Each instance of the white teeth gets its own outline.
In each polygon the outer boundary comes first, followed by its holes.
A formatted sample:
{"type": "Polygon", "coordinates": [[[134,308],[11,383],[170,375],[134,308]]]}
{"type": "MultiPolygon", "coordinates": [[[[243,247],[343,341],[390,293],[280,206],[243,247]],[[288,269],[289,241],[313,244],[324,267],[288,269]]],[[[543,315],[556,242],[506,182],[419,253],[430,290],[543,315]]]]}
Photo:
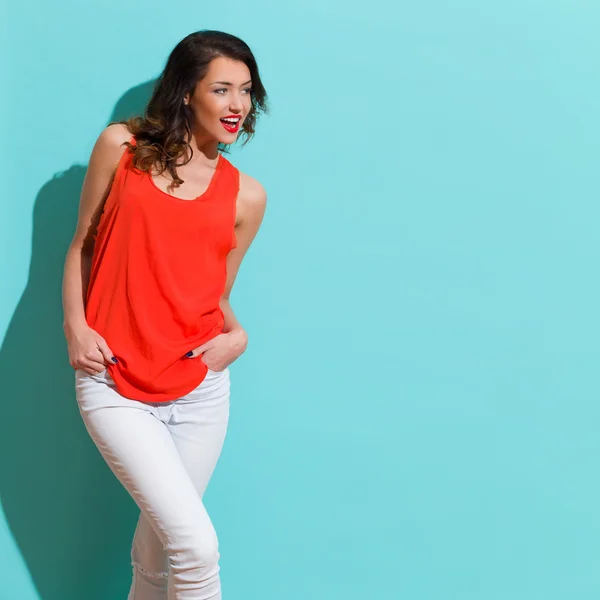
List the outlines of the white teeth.
{"type": "Polygon", "coordinates": [[[240,119],[238,118],[234,118],[232,119],[228,118],[224,118],[221,120],[232,124],[237,124],[240,119]]]}

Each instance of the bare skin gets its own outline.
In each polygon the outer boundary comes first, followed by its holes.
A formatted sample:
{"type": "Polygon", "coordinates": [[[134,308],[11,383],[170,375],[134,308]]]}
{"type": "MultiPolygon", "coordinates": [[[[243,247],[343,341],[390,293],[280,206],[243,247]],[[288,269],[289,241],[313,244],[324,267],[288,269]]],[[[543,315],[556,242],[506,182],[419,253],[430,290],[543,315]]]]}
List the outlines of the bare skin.
{"type": "MultiPolygon", "coordinates": [[[[113,352],[103,337],[86,324],[84,299],[86,295],[94,247],[94,235],[121,156],[125,149],[122,142],[129,141],[131,135],[123,124],[116,124],[106,127],[99,136],[92,151],[81,193],[77,226],[66,256],[63,280],[63,326],[67,342],[70,365],[75,369],[81,369],[91,375],[101,372],[113,359],[113,352]]],[[[185,183],[173,189],[167,173],[161,175],[153,174],[153,180],[160,189],[182,199],[194,199],[205,191],[214,171],[218,157],[218,143],[233,144],[239,133],[228,132],[221,124],[220,118],[231,115],[240,115],[243,121],[252,106],[249,88],[250,72],[244,63],[221,57],[212,60],[206,76],[197,84],[193,94],[182,99],[193,111],[192,137],[189,142],[194,152],[193,160],[176,170],[185,183]],[[214,82],[230,82],[228,85],[214,82]]],[[[222,371],[246,350],[248,339],[246,333],[236,318],[228,300],[242,260],[259,229],[266,207],[266,191],[257,180],[240,171],[240,188],[236,202],[236,216],[235,231],[237,245],[227,256],[227,278],[225,290],[220,302],[225,318],[223,332],[201,346],[192,349],[191,360],[200,357],[212,371],[222,371]]]]}

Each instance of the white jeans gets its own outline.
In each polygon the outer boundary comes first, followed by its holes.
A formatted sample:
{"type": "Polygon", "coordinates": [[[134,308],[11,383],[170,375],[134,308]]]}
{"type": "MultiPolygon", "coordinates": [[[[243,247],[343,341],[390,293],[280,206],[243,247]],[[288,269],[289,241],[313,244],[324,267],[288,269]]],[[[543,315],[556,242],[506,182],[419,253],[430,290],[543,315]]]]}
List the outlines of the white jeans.
{"type": "Polygon", "coordinates": [[[155,403],[130,399],[119,394],[108,371],[92,376],[80,369],[75,372],[76,398],[86,429],[110,468],[135,501],[141,511],[134,536],[131,551],[133,574],[128,600],[221,600],[221,592],[218,541],[215,530],[202,501],[202,497],[221,453],[229,418],[230,375],[228,368],[221,372],[210,372],[196,389],[177,400],[155,403]]]}

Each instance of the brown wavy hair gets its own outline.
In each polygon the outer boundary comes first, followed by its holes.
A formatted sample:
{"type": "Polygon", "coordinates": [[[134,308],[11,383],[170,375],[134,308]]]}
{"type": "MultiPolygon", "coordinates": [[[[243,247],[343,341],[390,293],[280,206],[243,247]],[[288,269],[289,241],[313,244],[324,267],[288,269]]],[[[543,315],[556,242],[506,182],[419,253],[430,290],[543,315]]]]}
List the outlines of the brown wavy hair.
{"type": "MultiPolygon", "coordinates": [[[[177,174],[176,167],[184,165],[191,160],[193,151],[186,141],[186,135],[191,138],[192,111],[182,100],[187,93],[192,94],[197,83],[206,75],[211,61],[220,56],[244,62],[250,71],[252,81],[251,96],[251,108],[243,124],[239,137],[245,136],[242,147],[253,138],[257,119],[261,113],[268,113],[268,101],[255,58],[247,44],[234,35],[214,30],[202,30],[190,34],[180,41],[171,52],[163,71],[157,79],[150,99],[142,115],[115,122],[125,124],[136,140],[135,146],[128,142],[124,143],[133,153],[133,167],[143,171],[149,171],[156,166],[160,173],[168,171],[176,187],[184,182],[177,174]],[[188,161],[178,164],[178,159],[189,152],[188,161]]],[[[218,143],[218,149],[225,153],[229,152],[227,144],[218,143]]]]}

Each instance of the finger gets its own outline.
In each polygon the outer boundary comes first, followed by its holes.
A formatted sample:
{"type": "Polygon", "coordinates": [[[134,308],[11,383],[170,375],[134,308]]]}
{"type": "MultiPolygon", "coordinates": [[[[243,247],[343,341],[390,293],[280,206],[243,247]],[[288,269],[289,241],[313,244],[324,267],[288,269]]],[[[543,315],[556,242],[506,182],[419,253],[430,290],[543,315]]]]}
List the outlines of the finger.
{"type": "Polygon", "coordinates": [[[104,363],[95,361],[87,360],[80,368],[88,373],[92,375],[96,375],[100,373],[106,369],[106,365],[104,363]]]}
{"type": "Polygon", "coordinates": [[[97,345],[102,354],[106,364],[115,363],[119,363],[104,339],[97,340],[97,345]]]}
{"type": "Polygon", "coordinates": [[[214,343],[215,338],[211,338],[210,340],[199,346],[194,349],[196,355],[200,354],[213,347],[215,342],[214,343]]]}
{"type": "Polygon", "coordinates": [[[189,358],[193,358],[197,357],[200,353],[197,347],[194,349],[189,351],[185,356],[189,358]]]}

